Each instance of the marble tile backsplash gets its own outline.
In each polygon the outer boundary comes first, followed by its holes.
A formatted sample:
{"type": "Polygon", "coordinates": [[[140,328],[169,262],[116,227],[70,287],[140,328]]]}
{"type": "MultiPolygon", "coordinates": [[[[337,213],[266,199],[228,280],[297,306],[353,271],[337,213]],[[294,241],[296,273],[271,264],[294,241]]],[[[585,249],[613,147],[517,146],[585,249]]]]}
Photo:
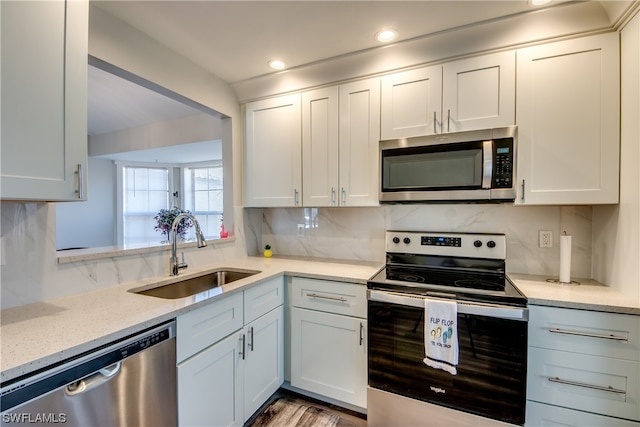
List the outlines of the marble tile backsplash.
{"type": "Polygon", "coordinates": [[[507,239],[507,271],[512,272],[547,275],[557,277],[559,269],[559,235],[564,231],[573,236],[572,255],[572,276],[591,278],[591,266],[592,208],[587,206],[547,207],[529,207],[506,205],[455,204],[451,205],[389,205],[367,208],[314,208],[262,209],[262,224],[252,226],[256,236],[262,226],[262,240],[257,246],[271,245],[275,254],[290,256],[304,256],[384,262],[384,230],[505,233],[507,239]],[[553,234],[553,248],[538,248],[538,230],[551,230],[553,234]],[[304,236],[298,236],[298,223],[304,226],[304,236]]]}
{"type": "MultiPolygon", "coordinates": [[[[209,263],[243,256],[260,254],[265,244],[271,244],[276,255],[384,262],[384,233],[388,228],[422,231],[444,231],[505,233],[507,237],[507,269],[511,272],[557,276],[559,268],[559,234],[564,231],[573,236],[572,277],[591,277],[592,207],[524,207],[508,205],[461,205],[390,205],[366,208],[284,208],[254,209],[235,207],[235,241],[210,245],[204,249],[184,248],[186,260],[191,267],[205,266],[209,263]],[[538,248],[538,230],[553,231],[554,243],[553,248],[538,248]],[[304,227],[304,236],[298,237],[298,223],[304,227]]],[[[6,308],[51,299],[168,274],[169,250],[61,264],[57,263],[55,247],[55,205],[44,203],[5,203],[1,205],[2,264],[0,268],[0,306],[6,308]]]]}
{"type": "MultiPolygon", "coordinates": [[[[0,303],[2,309],[56,298],[121,284],[169,274],[169,246],[165,250],[138,254],[113,257],[61,264],[57,264],[55,237],[55,205],[46,203],[3,203],[1,208],[2,262],[0,268],[0,303]]],[[[193,268],[246,255],[242,208],[235,208],[235,239],[228,242],[216,241],[201,249],[193,247],[179,249],[185,253],[185,261],[193,268]]]]}

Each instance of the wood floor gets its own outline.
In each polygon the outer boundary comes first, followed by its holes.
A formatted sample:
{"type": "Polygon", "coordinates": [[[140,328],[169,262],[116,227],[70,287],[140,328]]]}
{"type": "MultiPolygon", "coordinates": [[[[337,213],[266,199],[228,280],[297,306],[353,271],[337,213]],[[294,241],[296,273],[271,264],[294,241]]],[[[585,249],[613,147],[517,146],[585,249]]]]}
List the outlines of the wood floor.
{"type": "MultiPolygon", "coordinates": [[[[265,409],[275,400],[281,397],[286,396],[300,401],[306,405],[320,409],[339,416],[342,422],[338,424],[338,426],[343,425],[351,427],[366,427],[367,423],[366,419],[366,415],[347,409],[316,400],[293,392],[285,389],[279,389],[245,424],[244,427],[250,427],[265,409]]],[[[310,425],[304,427],[315,427],[310,425]]],[[[280,427],[287,427],[285,426],[277,426],[280,427]]]]}

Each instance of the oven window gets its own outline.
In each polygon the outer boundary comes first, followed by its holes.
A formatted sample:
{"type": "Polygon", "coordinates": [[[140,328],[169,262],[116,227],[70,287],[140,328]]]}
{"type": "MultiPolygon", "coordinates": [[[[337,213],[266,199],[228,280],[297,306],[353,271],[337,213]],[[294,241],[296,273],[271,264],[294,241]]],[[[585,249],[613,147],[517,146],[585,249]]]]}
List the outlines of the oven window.
{"type": "Polygon", "coordinates": [[[520,425],[524,424],[526,378],[527,322],[506,320],[482,316],[458,314],[459,362],[456,375],[429,367],[424,362],[424,309],[369,301],[369,355],[368,360],[369,386],[408,397],[441,405],[486,417],[520,425]]]}
{"type": "Polygon", "coordinates": [[[472,189],[481,188],[482,180],[482,148],[476,143],[471,147],[466,147],[455,150],[443,151],[438,146],[387,150],[382,151],[383,168],[382,173],[383,191],[418,190],[431,190],[472,189]]]}

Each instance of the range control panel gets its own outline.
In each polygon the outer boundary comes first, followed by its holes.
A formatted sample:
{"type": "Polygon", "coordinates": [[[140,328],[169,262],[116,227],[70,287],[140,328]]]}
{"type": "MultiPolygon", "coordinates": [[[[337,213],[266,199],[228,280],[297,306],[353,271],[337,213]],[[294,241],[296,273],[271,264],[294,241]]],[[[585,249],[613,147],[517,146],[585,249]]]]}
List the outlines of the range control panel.
{"type": "Polygon", "coordinates": [[[451,256],[496,259],[506,259],[506,238],[504,234],[464,233],[448,233],[405,231],[387,231],[385,246],[387,253],[398,253],[451,256]]]}

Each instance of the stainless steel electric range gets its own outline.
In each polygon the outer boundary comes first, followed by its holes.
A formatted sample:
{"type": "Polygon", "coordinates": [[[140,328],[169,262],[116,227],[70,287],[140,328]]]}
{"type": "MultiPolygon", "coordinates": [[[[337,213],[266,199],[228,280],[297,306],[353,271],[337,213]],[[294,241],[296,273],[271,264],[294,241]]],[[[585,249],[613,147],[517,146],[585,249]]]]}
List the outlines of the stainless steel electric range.
{"type": "Polygon", "coordinates": [[[505,275],[506,239],[502,234],[441,233],[406,231],[386,231],[386,266],[368,281],[368,426],[413,426],[524,425],[525,411],[527,332],[528,311],[526,299],[505,275]],[[443,370],[432,368],[425,363],[425,299],[457,302],[457,333],[459,358],[455,375],[443,370]]]}

